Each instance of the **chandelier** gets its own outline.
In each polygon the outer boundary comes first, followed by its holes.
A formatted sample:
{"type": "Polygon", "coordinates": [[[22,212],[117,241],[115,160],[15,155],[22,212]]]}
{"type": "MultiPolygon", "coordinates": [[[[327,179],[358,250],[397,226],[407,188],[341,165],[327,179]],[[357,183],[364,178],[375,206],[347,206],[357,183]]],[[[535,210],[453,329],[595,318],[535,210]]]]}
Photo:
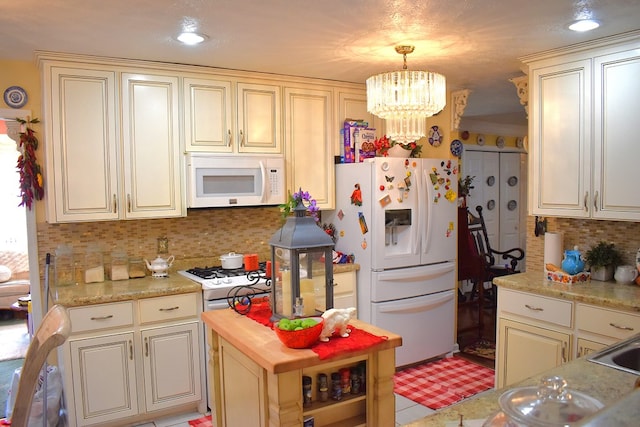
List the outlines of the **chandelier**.
{"type": "Polygon", "coordinates": [[[391,140],[402,143],[414,142],[422,137],[426,136],[426,124],[425,119],[436,114],[442,110],[446,104],[446,81],[443,75],[436,73],[424,71],[407,71],[407,54],[414,52],[414,46],[407,46],[401,45],[395,47],[396,52],[403,55],[404,65],[402,70],[383,73],[369,77],[366,81],[367,91],[367,108],[369,112],[381,118],[386,120],[386,133],[391,140]]]}

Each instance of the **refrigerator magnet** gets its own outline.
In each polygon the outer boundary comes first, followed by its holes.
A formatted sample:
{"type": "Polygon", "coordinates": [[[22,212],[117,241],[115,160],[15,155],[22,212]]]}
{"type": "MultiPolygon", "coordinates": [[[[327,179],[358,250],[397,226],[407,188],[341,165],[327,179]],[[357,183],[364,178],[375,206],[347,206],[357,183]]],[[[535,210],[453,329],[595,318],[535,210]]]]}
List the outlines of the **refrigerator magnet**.
{"type": "Polygon", "coordinates": [[[340,209],[337,214],[338,217],[341,221],[344,217],[344,213],[342,209],[340,209]]]}
{"type": "Polygon", "coordinates": [[[355,188],[352,193],[350,198],[351,200],[351,204],[358,206],[362,206],[362,195],[360,187],[360,185],[356,183],[355,188]]]}
{"type": "Polygon", "coordinates": [[[363,242],[361,244],[362,249],[366,249],[367,247],[367,243],[366,239],[363,239],[363,242]]]}
{"type": "Polygon", "coordinates": [[[361,230],[362,234],[366,234],[368,231],[368,229],[364,215],[362,212],[358,212],[358,217],[359,223],[361,230]]]}
{"type": "Polygon", "coordinates": [[[379,204],[384,208],[385,207],[391,203],[391,198],[388,194],[379,200],[379,204]]]}

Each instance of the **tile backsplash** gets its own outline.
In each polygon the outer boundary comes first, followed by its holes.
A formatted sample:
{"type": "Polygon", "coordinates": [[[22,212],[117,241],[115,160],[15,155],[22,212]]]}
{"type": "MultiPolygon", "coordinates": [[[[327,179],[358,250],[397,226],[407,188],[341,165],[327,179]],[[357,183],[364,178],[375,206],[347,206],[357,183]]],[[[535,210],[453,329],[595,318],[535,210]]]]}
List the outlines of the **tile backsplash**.
{"type": "Polygon", "coordinates": [[[177,269],[194,267],[190,260],[206,260],[209,266],[220,265],[219,256],[230,252],[245,253],[257,253],[261,261],[267,259],[270,255],[269,239],[283,224],[279,207],[255,207],[237,208],[197,209],[189,210],[187,217],[182,218],[92,222],[57,224],[39,223],[37,229],[39,265],[43,265],[47,251],[53,255],[58,244],[72,244],[76,256],[82,257],[88,246],[96,243],[100,245],[107,261],[111,250],[123,248],[130,257],[142,257],[151,261],[158,255],[158,239],[166,237],[168,246],[166,257],[173,254],[176,259],[174,263],[177,269]]]}
{"type": "MultiPolygon", "coordinates": [[[[583,254],[594,245],[603,240],[614,244],[621,253],[625,264],[636,265],[635,259],[640,245],[640,223],[636,222],[577,219],[546,217],[547,223],[547,232],[564,232],[564,249],[571,249],[576,245],[583,254]]],[[[535,236],[534,232],[535,216],[528,216],[527,221],[526,270],[539,270],[543,269],[544,247],[544,235],[535,236]]]]}

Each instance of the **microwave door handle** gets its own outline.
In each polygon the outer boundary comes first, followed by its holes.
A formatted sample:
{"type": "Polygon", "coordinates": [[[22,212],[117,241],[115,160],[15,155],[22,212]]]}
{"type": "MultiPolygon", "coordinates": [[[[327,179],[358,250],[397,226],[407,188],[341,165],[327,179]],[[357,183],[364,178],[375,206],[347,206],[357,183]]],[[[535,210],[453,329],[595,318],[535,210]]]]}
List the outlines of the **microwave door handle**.
{"type": "Polygon", "coordinates": [[[262,179],[262,188],[261,201],[263,204],[266,200],[267,196],[267,175],[265,166],[263,161],[259,161],[262,179]]]}

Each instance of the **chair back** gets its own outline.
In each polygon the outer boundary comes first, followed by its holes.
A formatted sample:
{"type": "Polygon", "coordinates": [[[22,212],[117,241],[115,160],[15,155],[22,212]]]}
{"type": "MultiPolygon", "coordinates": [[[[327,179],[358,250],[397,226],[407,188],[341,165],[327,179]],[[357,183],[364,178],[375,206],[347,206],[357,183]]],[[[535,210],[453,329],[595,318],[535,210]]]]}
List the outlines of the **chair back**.
{"type": "Polygon", "coordinates": [[[476,210],[478,213],[477,217],[467,210],[468,220],[467,218],[469,233],[471,234],[474,247],[478,254],[485,258],[486,265],[490,266],[495,264],[495,257],[492,252],[484,219],[482,215],[482,207],[477,205],[476,210]]]}
{"type": "Polygon", "coordinates": [[[18,384],[18,388],[11,420],[12,427],[27,427],[32,401],[39,376],[46,359],[51,351],[65,342],[71,332],[71,322],[65,307],[56,304],[47,312],[35,333],[28,348],[18,384]]]}

